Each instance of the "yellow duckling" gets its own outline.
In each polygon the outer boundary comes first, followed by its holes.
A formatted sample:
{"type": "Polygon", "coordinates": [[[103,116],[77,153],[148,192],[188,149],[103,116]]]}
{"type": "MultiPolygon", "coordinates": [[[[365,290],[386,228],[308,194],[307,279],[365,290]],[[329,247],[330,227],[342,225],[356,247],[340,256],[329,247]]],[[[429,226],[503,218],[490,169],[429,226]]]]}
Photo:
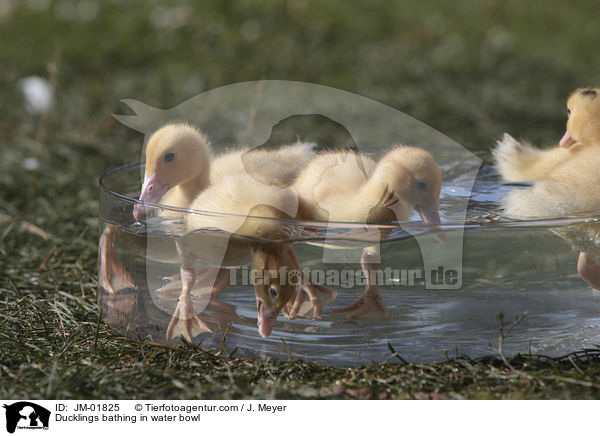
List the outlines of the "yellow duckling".
{"type": "MultiPolygon", "coordinates": [[[[187,124],[177,123],[164,126],[151,135],[146,148],[145,176],[139,200],[143,202],[156,203],[183,208],[187,208],[198,193],[225,177],[235,174],[247,173],[263,183],[287,186],[292,183],[298,172],[314,155],[313,149],[316,144],[299,142],[273,150],[250,150],[244,147],[213,157],[209,139],[199,130],[187,124]]],[[[140,220],[152,209],[143,204],[137,204],[134,208],[134,218],[140,220]]],[[[165,217],[171,215],[165,211],[160,214],[165,217]]]]}
{"type": "Polygon", "coordinates": [[[568,118],[566,131],[560,142],[560,147],[556,147],[545,150],[539,149],[526,142],[519,142],[506,133],[493,152],[497,168],[505,181],[529,181],[542,180],[559,165],[580,151],[580,145],[596,145],[600,143],[600,95],[600,88],[582,88],[572,92],[567,101],[567,108],[568,118]]]}
{"type": "Polygon", "coordinates": [[[240,174],[224,178],[203,192],[191,203],[190,208],[220,213],[186,214],[186,226],[188,230],[180,244],[183,261],[181,275],[183,284],[178,304],[167,331],[167,338],[172,338],[179,330],[189,341],[197,331],[206,331],[207,327],[194,311],[190,295],[198,263],[212,263],[218,266],[238,266],[251,262],[253,266],[254,287],[257,306],[259,333],[267,338],[271,333],[278,314],[294,294],[299,284],[310,295],[314,293],[311,287],[300,283],[300,266],[289,244],[284,241],[289,238],[284,223],[278,220],[296,218],[298,210],[298,198],[293,188],[283,188],[273,185],[267,185],[246,174],[240,174]],[[222,238],[215,243],[209,243],[210,230],[220,230],[232,235],[227,240],[222,238]],[[252,217],[267,217],[259,220],[252,217]]]}
{"type": "MultiPolygon", "coordinates": [[[[144,180],[139,198],[141,202],[158,203],[183,208],[187,208],[196,195],[208,187],[210,183],[210,165],[211,153],[209,139],[198,130],[186,124],[169,124],[156,131],[150,138],[147,145],[145,154],[146,160],[144,180]]],[[[134,218],[140,220],[153,209],[141,204],[135,204],[134,209],[134,218]]]]}
{"type": "Polygon", "coordinates": [[[579,143],[586,145],[593,145],[597,144],[600,137],[600,99],[596,97],[600,96],[600,88],[580,88],[573,92],[569,97],[567,101],[567,110],[568,118],[566,131],[560,142],[561,146],[567,148],[574,144],[579,143]]]}
{"type": "MultiPolygon", "coordinates": [[[[195,197],[210,185],[229,175],[247,173],[264,183],[286,186],[292,183],[299,170],[313,157],[315,144],[299,142],[282,147],[277,150],[250,150],[245,146],[213,157],[209,139],[199,130],[187,124],[181,123],[166,124],[151,135],[146,148],[146,162],[144,182],[139,198],[141,202],[157,203],[180,208],[187,208],[195,197]]],[[[124,268],[113,247],[115,228],[111,226],[103,232],[100,242],[99,267],[102,287],[110,293],[114,293],[126,287],[135,287],[133,280],[124,268]]],[[[134,205],[133,215],[136,220],[140,220],[153,209],[141,203],[134,205]]],[[[164,217],[182,218],[177,212],[163,210],[158,213],[164,217]]],[[[145,251],[145,245],[139,248],[145,251]]]]}
{"type": "MultiPolygon", "coordinates": [[[[531,147],[532,153],[517,146],[510,152],[511,160],[505,160],[507,142],[503,141],[494,152],[496,163],[503,178],[508,181],[523,180],[535,180],[533,186],[523,190],[515,190],[509,193],[502,203],[507,215],[516,218],[540,218],[556,217],[600,211],[600,192],[596,187],[600,185],[600,157],[595,146],[600,144],[600,92],[596,89],[585,88],[575,91],[568,100],[569,119],[567,125],[567,130],[559,147],[544,151],[531,147]],[[540,157],[542,164],[531,157],[535,152],[540,157]],[[519,168],[514,172],[511,165],[519,168]]],[[[554,233],[570,241],[581,248],[578,263],[578,271],[583,280],[595,289],[600,289],[600,267],[595,263],[594,254],[599,252],[600,238],[600,229],[594,223],[554,229],[554,233]]]]}
{"type": "MultiPolygon", "coordinates": [[[[511,217],[524,219],[531,218],[549,218],[596,212],[600,211],[600,192],[597,188],[600,184],[600,156],[594,147],[577,147],[581,149],[569,159],[559,165],[543,179],[535,181],[532,187],[526,189],[511,191],[503,200],[502,204],[506,214],[511,217]]],[[[600,230],[597,224],[586,224],[576,226],[553,229],[554,233],[572,242],[581,248],[578,264],[578,271],[581,277],[590,285],[596,289],[600,289],[600,267],[595,263],[593,251],[598,251],[596,246],[600,245],[600,230]]]]}
{"type": "MultiPolygon", "coordinates": [[[[404,146],[397,146],[381,158],[377,164],[371,159],[363,155],[349,151],[325,153],[317,156],[303,169],[293,186],[296,190],[304,207],[305,218],[331,222],[336,221],[371,224],[395,221],[405,221],[409,216],[409,207],[414,209],[425,222],[440,225],[440,219],[438,207],[441,187],[441,171],[430,154],[420,148],[404,146]]],[[[345,308],[331,310],[336,313],[345,313],[349,319],[369,316],[388,317],[389,313],[378,292],[376,285],[376,272],[380,264],[379,250],[373,246],[363,250],[361,264],[368,284],[362,296],[353,304],[345,308]]]]}

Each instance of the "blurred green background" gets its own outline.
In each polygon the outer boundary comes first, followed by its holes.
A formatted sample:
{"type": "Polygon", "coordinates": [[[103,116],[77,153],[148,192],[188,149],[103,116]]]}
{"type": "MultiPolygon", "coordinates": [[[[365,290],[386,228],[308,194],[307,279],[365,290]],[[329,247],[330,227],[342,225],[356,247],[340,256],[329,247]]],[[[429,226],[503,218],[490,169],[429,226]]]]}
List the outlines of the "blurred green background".
{"type": "MultiPolygon", "coordinates": [[[[102,377],[116,377],[121,369],[142,379],[167,377],[151,361],[138,365],[140,348],[113,348],[116,338],[104,327],[96,327],[95,285],[98,230],[98,176],[112,167],[139,160],[143,137],[112,119],[112,113],[130,113],[118,100],[129,97],[159,108],[170,108],[205,90],[232,83],[260,79],[286,79],[324,84],[373,98],[417,118],[485,157],[496,139],[505,131],[540,145],[554,145],[562,135],[566,118],[565,100],[571,89],[600,84],[600,1],[528,1],[502,0],[466,1],[276,1],[184,2],[145,0],[0,0],[0,375],[19,384],[2,383],[1,394],[16,396],[41,392],[47,396],[133,396],[140,383],[102,384],[102,377]],[[27,110],[19,81],[27,76],[42,76],[54,89],[54,105],[40,115],[27,110]],[[73,365],[74,357],[92,362],[86,384],[73,383],[72,377],[84,370],[73,365]]],[[[154,379],[146,394],[193,396],[196,388],[154,379]]],[[[173,368],[184,364],[169,355],[173,368]]]]}
{"type": "Polygon", "coordinates": [[[392,2],[388,1],[312,2],[303,0],[274,2],[246,1],[216,2],[49,0],[4,0],[0,2],[0,64],[3,104],[1,126],[3,133],[12,133],[27,120],[21,111],[16,81],[28,75],[48,76],[48,62],[57,66],[56,90],[57,104],[52,113],[53,131],[67,128],[88,133],[106,126],[108,133],[120,128],[105,119],[111,112],[118,111],[120,98],[134,98],[157,107],[169,108],[202,91],[230,83],[259,79],[284,79],[320,83],[374,98],[408,113],[473,148],[484,148],[506,129],[539,141],[552,141],[559,133],[565,118],[564,101],[568,92],[576,87],[600,82],[598,48],[599,30],[599,1],[420,1],[392,2]]]}
{"type": "Polygon", "coordinates": [[[40,211],[40,202],[52,198],[56,205],[69,193],[64,209],[78,216],[96,217],[94,179],[110,167],[139,160],[143,137],[112,119],[111,113],[131,113],[118,100],[129,97],[159,108],[170,108],[205,90],[232,83],[260,79],[288,79],[328,85],[373,98],[411,115],[473,150],[487,150],[504,131],[542,145],[555,144],[565,128],[565,99],[572,89],[600,83],[600,58],[598,51],[600,20],[600,1],[428,1],[277,1],[190,2],[126,0],[0,0],[0,87],[3,105],[0,114],[0,188],[8,214],[40,211]],[[27,113],[19,83],[24,76],[42,76],[54,85],[55,104],[43,117],[27,113]],[[34,171],[23,170],[23,161],[34,156],[40,164],[34,171]]]}

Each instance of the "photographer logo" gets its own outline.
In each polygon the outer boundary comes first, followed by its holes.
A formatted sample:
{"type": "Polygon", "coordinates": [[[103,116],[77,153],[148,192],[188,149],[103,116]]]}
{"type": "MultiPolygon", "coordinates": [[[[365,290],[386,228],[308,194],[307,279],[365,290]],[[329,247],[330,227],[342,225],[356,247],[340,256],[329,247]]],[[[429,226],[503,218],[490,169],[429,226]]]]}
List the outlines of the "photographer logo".
{"type": "Polygon", "coordinates": [[[40,429],[48,429],[51,412],[43,407],[31,402],[21,401],[8,405],[4,404],[6,419],[6,429],[10,434],[14,433],[16,429],[22,430],[23,429],[31,430],[40,429]]]}

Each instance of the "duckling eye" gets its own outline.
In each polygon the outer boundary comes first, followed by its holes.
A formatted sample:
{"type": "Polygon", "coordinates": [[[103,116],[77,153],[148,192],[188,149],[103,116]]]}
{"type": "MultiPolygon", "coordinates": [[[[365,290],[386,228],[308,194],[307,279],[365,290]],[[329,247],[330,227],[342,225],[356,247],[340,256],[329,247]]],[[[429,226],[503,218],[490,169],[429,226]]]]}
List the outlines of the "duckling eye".
{"type": "Polygon", "coordinates": [[[417,185],[419,189],[424,190],[428,189],[427,188],[427,184],[425,182],[421,181],[417,181],[417,185]]]}
{"type": "Polygon", "coordinates": [[[273,299],[277,299],[278,295],[278,293],[276,289],[272,287],[271,287],[269,291],[270,295],[273,299]]]}
{"type": "Polygon", "coordinates": [[[175,158],[175,154],[171,152],[168,153],[164,155],[164,161],[168,163],[168,162],[172,162],[175,158]]]}
{"type": "Polygon", "coordinates": [[[569,117],[571,113],[571,109],[569,108],[567,108],[567,114],[569,117]]]}

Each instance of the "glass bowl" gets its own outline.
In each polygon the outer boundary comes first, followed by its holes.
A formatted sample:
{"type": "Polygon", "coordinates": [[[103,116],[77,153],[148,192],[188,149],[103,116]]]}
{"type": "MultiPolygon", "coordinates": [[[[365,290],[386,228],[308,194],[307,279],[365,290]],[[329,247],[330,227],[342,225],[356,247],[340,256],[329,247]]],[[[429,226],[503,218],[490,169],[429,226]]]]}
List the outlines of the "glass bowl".
{"type": "MultiPolygon", "coordinates": [[[[600,298],[577,276],[577,255],[566,241],[556,236],[552,229],[568,227],[594,217],[580,217],[530,221],[512,221],[500,218],[496,212],[497,203],[510,187],[502,185],[491,167],[482,167],[472,189],[462,183],[464,171],[441,164],[445,177],[440,206],[447,249],[433,238],[441,231],[416,221],[383,225],[362,226],[348,223],[332,223],[325,229],[323,223],[288,220],[285,224],[293,247],[303,268],[318,275],[334,277],[328,284],[340,295],[325,308],[321,320],[301,317],[290,321],[280,314],[271,337],[263,338],[258,333],[254,290],[248,283],[249,267],[243,263],[227,265],[232,284],[207,304],[201,304],[199,314],[212,331],[196,335],[192,340],[204,347],[224,350],[237,356],[297,358],[333,365],[353,366],[396,359],[392,351],[408,361],[425,362],[466,355],[473,358],[497,353],[500,329],[511,330],[502,343],[505,354],[526,353],[557,355],[594,346],[600,342],[600,298]],[[359,262],[365,233],[385,230],[392,232],[381,244],[381,270],[385,280],[377,286],[390,314],[388,318],[350,320],[328,309],[349,305],[360,296],[364,288],[359,262]]],[[[155,342],[166,342],[166,331],[179,296],[178,275],[181,261],[177,242],[184,233],[184,214],[213,212],[168,208],[180,214],[180,219],[152,217],[141,223],[134,220],[132,212],[141,184],[142,164],[132,164],[109,171],[100,179],[100,251],[99,296],[104,322],[127,335],[155,342]]],[[[198,234],[197,244],[212,244],[215,238],[229,236],[207,232],[198,234]]],[[[156,209],[168,207],[153,204],[156,209]]]]}

